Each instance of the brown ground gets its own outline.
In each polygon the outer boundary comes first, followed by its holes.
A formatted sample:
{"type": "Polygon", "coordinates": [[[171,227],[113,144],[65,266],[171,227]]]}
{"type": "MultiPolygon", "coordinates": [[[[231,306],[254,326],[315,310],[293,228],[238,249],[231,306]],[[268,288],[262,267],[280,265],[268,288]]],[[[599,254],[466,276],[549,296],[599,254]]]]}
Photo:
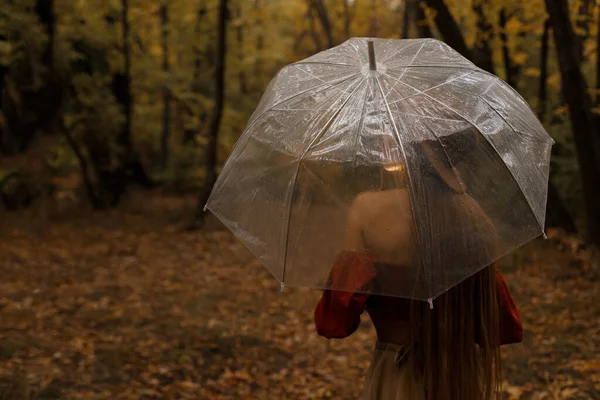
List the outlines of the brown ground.
{"type": "MultiPolygon", "coordinates": [[[[182,229],[192,210],[193,202],[157,196],[134,199],[117,211],[98,213],[65,210],[53,218],[38,218],[30,213],[0,216],[0,399],[356,399],[369,359],[375,333],[366,318],[359,331],[349,339],[329,342],[315,334],[311,315],[320,293],[305,289],[279,290],[279,285],[230,234],[213,222],[207,231],[189,232],[182,229]]],[[[505,349],[505,362],[507,399],[600,399],[600,282],[575,239],[558,235],[550,240],[533,242],[501,263],[522,315],[526,331],[526,342],[505,349]]]]}

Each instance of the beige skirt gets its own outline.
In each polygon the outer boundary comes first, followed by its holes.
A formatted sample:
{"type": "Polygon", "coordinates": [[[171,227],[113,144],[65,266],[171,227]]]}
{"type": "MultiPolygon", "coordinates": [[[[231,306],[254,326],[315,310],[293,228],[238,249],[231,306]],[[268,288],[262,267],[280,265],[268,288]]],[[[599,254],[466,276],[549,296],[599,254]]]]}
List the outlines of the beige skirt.
{"type": "Polygon", "coordinates": [[[425,395],[421,379],[415,372],[411,361],[410,363],[411,352],[404,346],[377,341],[371,365],[368,370],[361,400],[425,400],[425,395]]]}

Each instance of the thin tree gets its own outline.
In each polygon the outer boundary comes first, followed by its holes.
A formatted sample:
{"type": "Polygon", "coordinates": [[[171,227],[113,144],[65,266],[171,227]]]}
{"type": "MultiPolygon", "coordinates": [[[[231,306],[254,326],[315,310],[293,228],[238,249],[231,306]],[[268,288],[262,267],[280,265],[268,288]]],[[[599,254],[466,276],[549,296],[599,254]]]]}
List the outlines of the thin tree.
{"type": "MultiPolygon", "coordinates": [[[[596,41],[596,85],[595,90],[596,88],[596,93],[595,102],[596,106],[600,105],[600,9],[598,15],[598,25],[596,41]]],[[[600,123],[598,123],[596,128],[600,129],[600,123]]],[[[600,4],[597,6],[600,8],[600,4]]]]}
{"type": "Polygon", "coordinates": [[[495,73],[490,44],[490,37],[493,33],[493,30],[486,17],[483,5],[483,0],[473,0],[472,8],[477,18],[476,27],[477,25],[476,39],[473,51],[473,58],[475,63],[483,69],[491,73],[495,73]]]}
{"type": "MultiPolygon", "coordinates": [[[[244,94],[248,94],[248,88],[246,74],[244,67],[240,67],[243,63],[244,53],[243,49],[244,43],[244,25],[238,23],[236,27],[236,33],[238,45],[238,62],[240,66],[238,74],[239,86],[240,93],[244,94]]],[[[241,5],[237,11],[236,17],[241,20],[243,13],[241,5]]]]}
{"type": "Polygon", "coordinates": [[[592,8],[592,0],[581,0],[579,3],[579,8],[577,13],[575,22],[576,34],[576,46],[577,52],[580,62],[584,62],[584,53],[585,41],[589,35],[589,25],[592,8]]]}
{"type": "Polygon", "coordinates": [[[415,5],[414,2],[416,0],[405,0],[404,3],[402,28],[401,37],[402,39],[406,39],[409,37],[410,27],[411,16],[413,15],[415,5]]]}
{"type": "Polygon", "coordinates": [[[133,108],[134,101],[131,84],[132,77],[131,64],[129,6],[129,0],[121,0],[122,52],[124,62],[123,71],[113,74],[112,90],[115,97],[122,109],[125,121],[117,136],[117,143],[119,147],[119,167],[110,172],[111,176],[107,178],[111,183],[111,192],[110,206],[116,205],[125,191],[128,183],[133,182],[147,188],[154,188],[154,183],[147,174],[134,147],[132,138],[133,108]]]}
{"type": "MultiPolygon", "coordinates": [[[[171,95],[170,86],[166,81],[163,90],[163,121],[160,147],[161,151],[160,164],[161,170],[165,170],[168,162],[170,127],[170,117],[171,95]]],[[[160,15],[162,31],[162,51],[163,55],[162,66],[165,78],[168,79],[170,68],[169,64],[168,33],[168,26],[169,20],[167,3],[163,2],[160,6],[160,15]]]]}
{"type": "Polygon", "coordinates": [[[569,114],[573,130],[574,139],[577,152],[586,212],[587,230],[588,238],[596,247],[600,246],[600,208],[598,204],[600,200],[600,146],[597,136],[596,123],[591,110],[592,103],[587,91],[588,86],[581,70],[580,59],[577,46],[577,40],[569,16],[569,8],[566,0],[544,0],[549,16],[558,57],[563,94],[569,109],[569,114]]]}
{"type": "Polygon", "coordinates": [[[548,57],[550,29],[549,19],[546,19],[544,23],[543,33],[541,39],[540,67],[539,88],[538,92],[539,104],[538,116],[541,120],[545,117],[547,110],[547,90],[548,68],[548,57]]]}
{"type": "Polygon", "coordinates": [[[309,25],[309,31],[315,45],[317,51],[319,51],[323,50],[323,45],[321,41],[321,37],[317,31],[314,19],[314,10],[312,6],[309,6],[307,10],[306,17],[308,19],[309,25]]]}
{"type": "Polygon", "coordinates": [[[229,17],[228,10],[228,0],[220,0],[219,7],[216,50],[215,81],[215,88],[214,109],[211,117],[208,135],[208,142],[206,146],[205,165],[206,175],[204,183],[200,191],[194,222],[194,226],[202,225],[204,219],[204,207],[209,197],[217,177],[216,170],[217,159],[218,137],[219,130],[222,118],[224,103],[224,83],[226,64],[225,65],[227,46],[227,21],[229,17]]]}
{"type": "Polygon", "coordinates": [[[508,43],[508,37],[506,33],[506,27],[507,23],[510,18],[507,14],[506,9],[503,7],[499,12],[499,16],[500,38],[502,45],[502,51],[504,68],[505,72],[506,81],[511,87],[516,87],[517,83],[516,79],[517,79],[516,75],[518,74],[518,67],[516,67],[512,61],[509,50],[508,43]]]}
{"type": "MultiPolygon", "coordinates": [[[[264,47],[264,41],[265,41],[263,29],[258,29],[258,32],[256,40],[256,50],[255,61],[253,69],[255,77],[259,77],[261,76],[263,56],[262,55],[264,47]]],[[[264,6],[261,0],[256,0],[255,3],[254,8],[257,13],[256,25],[262,28],[263,20],[263,12],[264,6]]]]}
{"type": "Polygon", "coordinates": [[[418,34],[419,38],[431,38],[434,36],[425,13],[426,4],[423,2],[418,2],[415,4],[416,18],[416,22],[418,34]]]}
{"type": "MultiPolygon", "coordinates": [[[[185,102],[181,102],[177,104],[183,109],[184,116],[191,117],[197,112],[200,112],[196,126],[192,127],[187,126],[184,124],[182,141],[184,145],[189,145],[193,144],[201,126],[205,123],[207,115],[197,106],[198,110],[194,110],[193,107],[185,102]]],[[[202,70],[203,53],[197,40],[193,45],[193,52],[194,56],[193,61],[193,76],[192,91],[197,95],[200,91],[200,83],[202,79],[202,70]]],[[[205,3],[201,2],[197,12],[196,22],[194,28],[195,38],[200,38],[204,19],[207,12],[205,3]]]]}
{"type": "Polygon", "coordinates": [[[333,37],[332,26],[326,7],[323,0],[312,0],[311,5],[315,8],[318,17],[321,24],[322,29],[326,39],[327,48],[330,48],[334,46],[334,41],[333,37]]]}
{"type": "Polygon", "coordinates": [[[448,44],[461,54],[468,59],[473,60],[472,52],[468,47],[458,24],[453,17],[444,1],[445,0],[427,0],[426,3],[436,11],[434,21],[440,33],[448,44]]]}
{"type": "Polygon", "coordinates": [[[350,38],[351,32],[351,27],[352,21],[354,17],[356,6],[355,0],[351,5],[348,0],[342,0],[343,4],[344,26],[344,33],[346,39],[350,38]]]}
{"type": "Polygon", "coordinates": [[[121,16],[122,28],[122,51],[124,62],[124,82],[123,86],[124,96],[122,103],[124,107],[125,119],[126,121],[124,130],[122,131],[121,140],[126,147],[128,151],[131,149],[131,137],[133,113],[133,101],[131,87],[131,60],[129,36],[130,36],[129,13],[129,0],[122,0],[122,12],[121,16]]]}

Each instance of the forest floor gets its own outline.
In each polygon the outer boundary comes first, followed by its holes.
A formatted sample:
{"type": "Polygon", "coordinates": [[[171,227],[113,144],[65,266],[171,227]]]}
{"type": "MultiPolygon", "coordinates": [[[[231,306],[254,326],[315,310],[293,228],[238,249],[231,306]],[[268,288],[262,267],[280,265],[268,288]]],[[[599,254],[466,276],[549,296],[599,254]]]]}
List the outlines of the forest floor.
{"type": "MultiPolygon", "coordinates": [[[[374,330],[366,317],[357,333],[348,339],[328,341],[316,335],[311,315],[320,294],[314,290],[290,288],[281,294],[278,283],[232,235],[212,220],[202,232],[184,230],[194,205],[193,200],[154,195],[131,199],[116,211],[94,212],[82,209],[48,213],[43,218],[33,212],[0,215],[0,399],[357,399],[374,343],[374,330]]],[[[518,304],[525,327],[525,342],[503,349],[506,399],[600,399],[600,274],[589,265],[587,253],[576,239],[551,232],[549,240],[535,240],[499,264],[518,304]]]]}

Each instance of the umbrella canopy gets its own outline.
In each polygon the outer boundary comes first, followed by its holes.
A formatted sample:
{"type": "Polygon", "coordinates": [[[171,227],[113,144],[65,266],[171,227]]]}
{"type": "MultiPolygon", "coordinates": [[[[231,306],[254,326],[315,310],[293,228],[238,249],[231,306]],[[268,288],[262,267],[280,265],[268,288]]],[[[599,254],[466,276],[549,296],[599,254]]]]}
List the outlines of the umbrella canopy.
{"type": "Polygon", "coordinates": [[[282,69],[272,80],[220,173],[206,208],[215,214],[282,284],[342,290],[357,290],[343,283],[333,283],[328,277],[336,256],[346,250],[369,252],[381,259],[382,269],[375,278],[376,283],[363,291],[422,300],[433,299],[517,247],[543,234],[552,140],[522,97],[500,78],[483,71],[442,42],[432,39],[391,40],[355,38],[282,69]]]}

